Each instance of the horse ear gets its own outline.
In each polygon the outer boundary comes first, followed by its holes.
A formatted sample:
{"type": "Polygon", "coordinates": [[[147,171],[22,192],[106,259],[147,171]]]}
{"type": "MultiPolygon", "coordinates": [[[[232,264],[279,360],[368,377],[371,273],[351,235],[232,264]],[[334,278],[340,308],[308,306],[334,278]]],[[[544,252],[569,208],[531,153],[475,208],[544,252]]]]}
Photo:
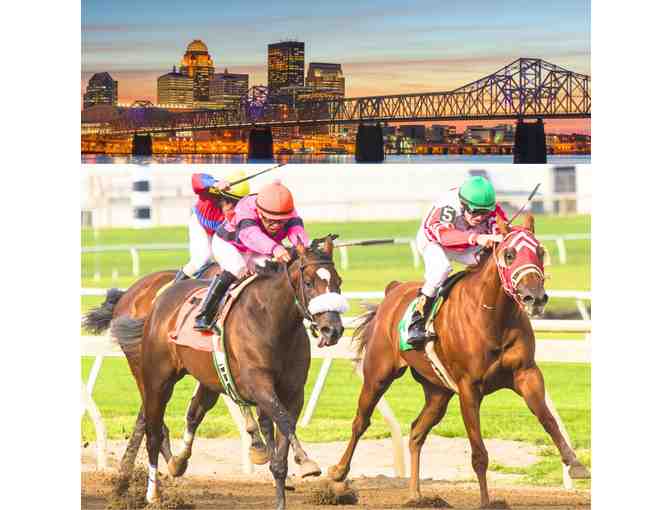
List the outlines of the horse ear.
{"type": "Polygon", "coordinates": [[[333,238],[331,234],[327,235],[323,243],[323,251],[331,258],[333,254],[333,250],[334,246],[333,238]]]}
{"type": "Polygon", "coordinates": [[[529,214],[526,214],[523,226],[526,230],[528,230],[532,233],[534,233],[535,223],[534,217],[531,213],[527,213],[529,214]]]}
{"type": "Polygon", "coordinates": [[[496,221],[499,232],[503,235],[509,234],[510,228],[501,216],[497,215],[496,216],[496,221]]]}

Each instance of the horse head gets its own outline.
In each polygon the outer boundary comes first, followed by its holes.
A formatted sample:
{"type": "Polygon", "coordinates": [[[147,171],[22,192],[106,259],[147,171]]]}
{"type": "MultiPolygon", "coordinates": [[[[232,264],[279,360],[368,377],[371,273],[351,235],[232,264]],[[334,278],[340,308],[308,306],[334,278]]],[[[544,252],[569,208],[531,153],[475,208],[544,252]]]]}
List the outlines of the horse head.
{"type": "Polygon", "coordinates": [[[298,298],[301,305],[307,312],[307,317],[311,322],[311,329],[314,333],[319,330],[320,336],[319,347],[334,345],[342,336],[344,329],[341,318],[341,314],[348,310],[348,304],[347,299],[340,294],[342,281],[334,265],[333,257],[334,241],[338,236],[330,234],[322,238],[314,239],[308,248],[298,244],[294,254],[295,258],[290,264],[294,288],[297,290],[298,298]]]}
{"type": "Polygon", "coordinates": [[[536,238],[534,234],[534,217],[530,213],[525,218],[523,226],[511,226],[505,223],[501,218],[497,218],[498,227],[504,239],[496,246],[494,254],[501,283],[506,293],[530,316],[540,315],[548,301],[544,286],[544,248],[536,238]]]}

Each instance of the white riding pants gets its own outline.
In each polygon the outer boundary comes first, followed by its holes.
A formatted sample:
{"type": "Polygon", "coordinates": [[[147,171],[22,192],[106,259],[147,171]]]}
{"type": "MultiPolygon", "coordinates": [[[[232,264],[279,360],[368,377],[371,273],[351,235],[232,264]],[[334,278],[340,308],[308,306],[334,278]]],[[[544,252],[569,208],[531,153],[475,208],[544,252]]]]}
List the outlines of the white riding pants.
{"type": "Polygon", "coordinates": [[[443,282],[452,273],[453,269],[450,261],[456,261],[466,265],[471,265],[476,264],[478,260],[476,255],[481,248],[477,246],[468,248],[463,251],[455,251],[444,247],[436,242],[429,241],[426,237],[423,232],[419,232],[416,238],[416,242],[418,250],[422,255],[425,267],[424,280],[424,284],[422,288],[422,293],[428,297],[434,297],[443,282]]]}
{"type": "Polygon", "coordinates": [[[192,213],[188,221],[189,243],[190,260],[183,268],[183,272],[190,277],[193,277],[194,273],[207,262],[209,261],[212,255],[212,250],[211,246],[213,236],[209,236],[204,228],[200,223],[196,215],[192,213]]]}
{"type": "Polygon", "coordinates": [[[256,265],[264,265],[266,261],[272,258],[265,255],[253,252],[246,252],[242,253],[232,244],[215,235],[212,241],[212,251],[214,258],[221,268],[240,278],[248,271],[252,271],[256,265]]]}

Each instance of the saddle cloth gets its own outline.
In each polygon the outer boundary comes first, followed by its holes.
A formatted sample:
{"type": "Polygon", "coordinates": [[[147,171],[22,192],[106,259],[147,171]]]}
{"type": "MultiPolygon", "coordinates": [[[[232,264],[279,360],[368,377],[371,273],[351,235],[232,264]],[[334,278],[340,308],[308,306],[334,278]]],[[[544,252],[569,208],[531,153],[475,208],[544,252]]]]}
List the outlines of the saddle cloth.
{"type": "MultiPolygon", "coordinates": [[[[223,352],[222,342],[216,342],[217,336],[210,332],[202,332],[194,330],[195,319],[201,304],[207,293],[208,287],[203,287],[195,290],[188,295],[178,313],[175,329],[168,334],[171,342],[198,350],[209,352],[218,351],[223,352]]],[[[257,273],[237,283],[228,290],[224,298],[224,303],[216,320],[216,324],[222,333],[224,324],[232,305],[245,287],[257,278],[257,273]]]]}

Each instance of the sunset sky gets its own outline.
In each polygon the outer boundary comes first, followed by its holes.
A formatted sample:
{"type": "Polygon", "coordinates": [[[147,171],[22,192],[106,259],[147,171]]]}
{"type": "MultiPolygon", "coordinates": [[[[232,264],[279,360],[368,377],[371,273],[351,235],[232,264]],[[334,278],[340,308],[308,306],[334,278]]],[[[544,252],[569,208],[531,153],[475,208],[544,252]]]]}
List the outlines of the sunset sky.
{"type": "MultiPolygon", "coordinates": [[[[131,102],[137,99],[156,101],[156,78],[178,65],[190,40],[201,39],[206,43],[218,71],[249,73],[251,85],[266,84],[267,44],[291,38],[304,41],[306,46],[306,72],[311,61],[340,63],[346,77],[346,97],[451,90],[488,75],[520,57],[540,58],[577,72],[590,74],[590,0],[565,0],[558,2],[482,0],[478,2],[456,1],[340,0],[336,2],[293,0],[271,3],[230,0],[224,1],[193,0],[189,1],[146,0],[140,4],[126,0],[82,0],[82,95],[91,74],[107,70],[119,83],[119,102],[131,102]]],[[[547,131],[590,132],[590,120],[547,121],[547,131]]]]}

